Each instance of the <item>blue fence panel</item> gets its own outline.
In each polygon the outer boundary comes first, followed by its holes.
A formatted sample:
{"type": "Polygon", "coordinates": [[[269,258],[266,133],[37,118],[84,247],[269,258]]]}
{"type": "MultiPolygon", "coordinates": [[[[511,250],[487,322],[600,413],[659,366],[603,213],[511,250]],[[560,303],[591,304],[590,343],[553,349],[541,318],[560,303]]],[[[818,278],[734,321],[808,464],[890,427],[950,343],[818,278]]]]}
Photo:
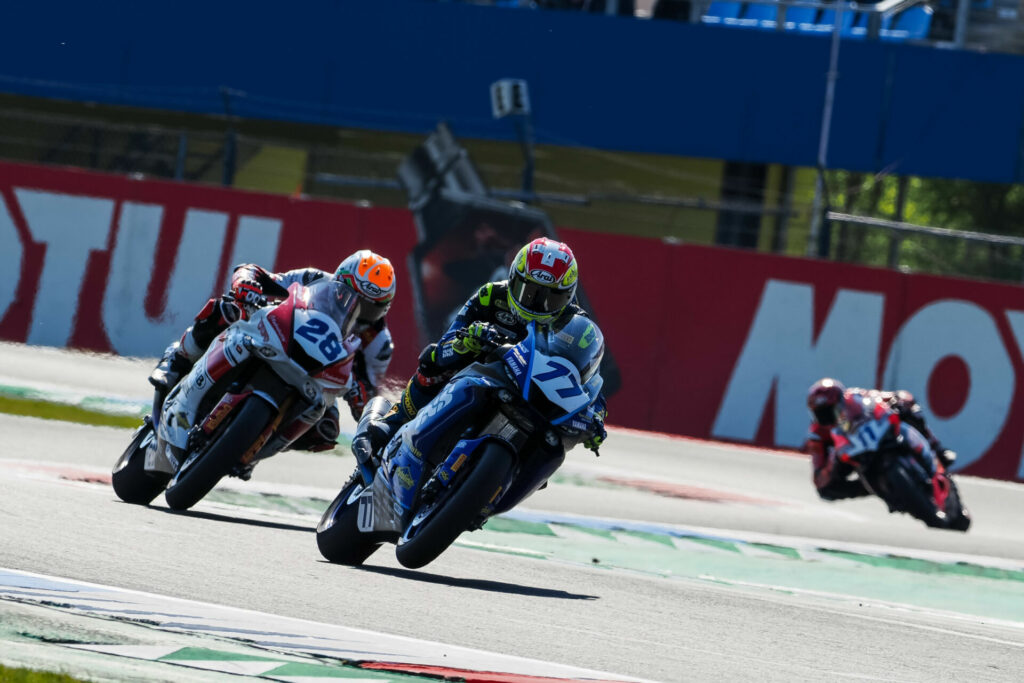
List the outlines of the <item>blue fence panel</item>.
{"type": "MultiPolygon", "coordinates": [[[[310,0],[298,6],[262,0],[182,1],[164,6],[118,0],[103,4],[103,13],[85,3],[55,0],[48,3],[9,3],[0,30],[0,91],[215,114],[225,113],[225,86],[231,112],[240,116],[425,133],[445,118],[461,136],[514,139],[509,122],[491,120],[488,87],[497,78],[528,79],[538,142],[747,161],[812,165],[816,162],[830,35],[745,30],[569,12],[533,11],[411,0],[338,1],[310,0]]],[[[843,41],[829,164],[833,167],[986,180],[1019,180],[1023,96],[1005,84],[1024,82],[1024,57],[946,51],[874,41],[843,41]]]]}

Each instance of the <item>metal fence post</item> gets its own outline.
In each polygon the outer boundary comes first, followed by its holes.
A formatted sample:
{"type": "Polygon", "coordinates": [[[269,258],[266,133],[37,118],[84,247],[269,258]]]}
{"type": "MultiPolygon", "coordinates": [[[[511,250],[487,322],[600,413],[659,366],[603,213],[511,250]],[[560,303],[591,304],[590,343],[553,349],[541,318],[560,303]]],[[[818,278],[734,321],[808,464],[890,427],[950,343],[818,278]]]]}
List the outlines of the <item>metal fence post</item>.
{"type": "Polygon", "coordinates": [[[187,158],[188,140],[188,135],[186,130],[182,129],[179,134],[178,147],[174,175],[175,180],[184,180],[185,168],[187,158]]]}

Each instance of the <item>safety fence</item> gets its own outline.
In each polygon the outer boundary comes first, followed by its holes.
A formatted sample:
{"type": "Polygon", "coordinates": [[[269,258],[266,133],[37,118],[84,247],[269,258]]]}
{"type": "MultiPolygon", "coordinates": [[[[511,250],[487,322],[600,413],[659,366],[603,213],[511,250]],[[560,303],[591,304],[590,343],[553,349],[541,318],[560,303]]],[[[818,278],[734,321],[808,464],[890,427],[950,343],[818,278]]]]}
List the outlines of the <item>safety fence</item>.
{"type": "MultiPolygon", "coordinates": [[[[803,393],[821,375],[835,375],[851,385],[897,387],[913,391],[930,417],[936,432],[960,454],[960,467],[969,473],[1024,482],[1024,406],[1014,402],[1024,376],[1024,291],[1017,287],[892,271],[558,228],[579,258],[583,286],[623,382],[610,401],[610,422],[622,426],[779,447],[798,447],[808,423],[803,393]]],[[[434,286],[412,260],[419,240],[412,215],[408,210],[376,208],[196,185],[0,162],[0,270],[10,275],[0,280],[0,338],[36,344],[67,346],[128,355],[155,355],[187,325],[206,299],[222,290],[232,263],[254,261],[279,270],[309,265],[327,268],[356,248],[368,247],[389,255],[398,267],[399,295],[388,321],[398,341],[392,375],[400,382],[414,370],[418,349],[427,340],[418,328],[413,294],[434,286]]]]}

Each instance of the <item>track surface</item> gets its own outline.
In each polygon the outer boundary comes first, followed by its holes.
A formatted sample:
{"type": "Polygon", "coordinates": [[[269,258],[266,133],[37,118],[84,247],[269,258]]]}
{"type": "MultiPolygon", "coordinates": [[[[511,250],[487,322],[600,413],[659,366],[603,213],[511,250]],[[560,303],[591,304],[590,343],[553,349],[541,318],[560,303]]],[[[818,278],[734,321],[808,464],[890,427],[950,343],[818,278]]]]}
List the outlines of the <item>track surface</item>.
{"type": "MultiPolygon", "coordinates": [[[[127,440],[128,432],[0,415],[0,566],[329,623],[357,627],[662,681],[724,679],[791,680],[1017,680],[1024,665],[1024,628],[1017,624],[915,611],[809,593],[799,594],[534,559],[455,546],[422,571],[403,570],[385,547],[362,570],[333,566],[320,561],[310,524],[242,509],[229,511],[203,503],[191,514],[172,514],[163,507],[143,508],[118,503],[108,486],[80,481],[108,469],[127,440]],[[39,464],[57,465],[64,479],[39,464]]],[[[817,500],[808,480],[808,463],[800,456],[615,431],[598,460],[585,451],[573,451],[563,472],[584,482],[644,480],[640,488],[557,482],[527,501],[527,508],[601,517],[886,545],[898,552],[911,549],[1024,560],[1024,487],[962,477],[960,485],[977,521],[968,535],[930,530],[904,516],[889,515],[877,499],[828,505],[817,500]],[[643,489],[654,481],[675,494],[672,498],[643,489]]],[[[115,359],[67,360],[67,354],[0,346],[0,381],[28,380],[144,399],[146,366],[115,359]]],[[[352,458],[288,453],[258,466],[253,482],[325,490],[341,485],[351,470],[352,458]]]]}

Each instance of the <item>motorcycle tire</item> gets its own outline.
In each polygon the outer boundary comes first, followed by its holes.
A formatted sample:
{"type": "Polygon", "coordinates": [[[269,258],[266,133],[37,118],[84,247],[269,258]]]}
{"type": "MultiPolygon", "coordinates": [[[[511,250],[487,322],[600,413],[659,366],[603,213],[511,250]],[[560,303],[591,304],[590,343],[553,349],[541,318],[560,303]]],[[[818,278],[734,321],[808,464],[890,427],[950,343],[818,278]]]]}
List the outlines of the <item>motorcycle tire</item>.
{"type": "Polygon", "coordinates": [[[940,515],[930,494],[921,487],[902,463],[897,461],[892,463],[885,473],[888,493],[897,509],[904,511],[929,526],[942,528],[947,526],[946,519],[940,515]]]}
{"type": "Polygon", "coordinates": [[[961,500],[959,490],[952,476],[947,475],[950,485],[950,492],[946,502],[946,510],[947,528],[957,531],[965,532],[970,528],[972,520],[969,512],[961,500]]]}
{"type": "Polygon", "coordinates": [[[115,494],[124,502],[133,504],[148,505],[165,489],[171,477],[171,474],[147,472],[144,468],[145,450],[150,440],[155,437],[151,420],[147,417],[145,423],[137,429],[130,443],[114,465],[111,480],[115,494]]]}
{"type": "Polygon", "coordinates": [[[410,525],[399,539],[396,550],[396,557],[403,566],[414,569],[424,566],[434,560],[477,520],[483,509],[494,497],[514,465],[514,455],[507,447],[496,442],[484,444],[483,450],[476,464],[461,482],[447,490],[448,495],[440,500],[426,519],[416,526],[410,525]]]}
{"type": "Polygon", "coordinates": [[[324,513],[317,527],[316,534],[317,544],[322,556],[331,563],[353,566],[360,566],[374,553],[389,536],[393,539],[394,534],[360,532],[357,527],[358,509],[358,494],[363,491],[362,479],[357,469],[348,482],[338,494],[324,513]]]}
{"type": "Polygon", "coordinates": [[[277,409],[254,394],[240,407],[230,423],[198,459],[179,472],[171,481],[165,492],[167,506],[174,510],[186,510],[197,503],[237,464],[248,449],[276,415],[277,409]]]}

